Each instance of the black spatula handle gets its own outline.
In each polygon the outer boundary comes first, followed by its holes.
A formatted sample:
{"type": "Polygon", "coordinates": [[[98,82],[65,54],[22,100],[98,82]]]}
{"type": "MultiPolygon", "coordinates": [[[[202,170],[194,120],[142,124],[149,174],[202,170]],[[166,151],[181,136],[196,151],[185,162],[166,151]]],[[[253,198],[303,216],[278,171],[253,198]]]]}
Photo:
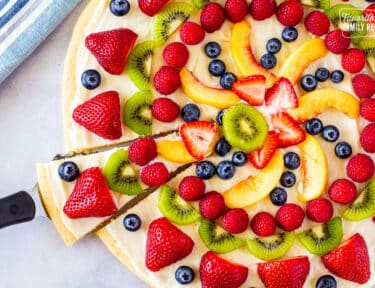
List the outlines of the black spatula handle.
{"type": "Polygon", "coordinates": [[[0,228],[6,227],[12,225],[24,222],[31,221],[35,216],[35,204],[33,199],[30,194],[24,191],[21,191],[16,193],[0,199],[0,228]]]}

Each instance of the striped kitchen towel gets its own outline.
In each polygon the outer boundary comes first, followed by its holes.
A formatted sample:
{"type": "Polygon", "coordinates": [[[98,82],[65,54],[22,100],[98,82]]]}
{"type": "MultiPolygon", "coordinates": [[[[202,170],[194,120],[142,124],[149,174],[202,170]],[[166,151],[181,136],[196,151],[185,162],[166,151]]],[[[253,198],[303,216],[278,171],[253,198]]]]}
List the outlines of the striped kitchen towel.
{"type": "Polygon", "coordinates": [[[32,53],[35,49],[49,34],[68,14],[81,0],[0,0],[0,83],[24,60],[32,53]]]}

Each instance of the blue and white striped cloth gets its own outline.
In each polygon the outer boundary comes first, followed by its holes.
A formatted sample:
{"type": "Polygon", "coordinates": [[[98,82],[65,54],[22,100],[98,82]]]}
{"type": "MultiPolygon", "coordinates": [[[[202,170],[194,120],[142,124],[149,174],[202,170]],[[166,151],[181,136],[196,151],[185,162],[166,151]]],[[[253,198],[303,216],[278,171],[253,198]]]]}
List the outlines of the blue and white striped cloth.
{"type": "Polygon", "coordinates": [[[35,49],[49,34],[68,14],[81,0],[0,0],[0,83],[24,60],[32,53],[35,49]]]}

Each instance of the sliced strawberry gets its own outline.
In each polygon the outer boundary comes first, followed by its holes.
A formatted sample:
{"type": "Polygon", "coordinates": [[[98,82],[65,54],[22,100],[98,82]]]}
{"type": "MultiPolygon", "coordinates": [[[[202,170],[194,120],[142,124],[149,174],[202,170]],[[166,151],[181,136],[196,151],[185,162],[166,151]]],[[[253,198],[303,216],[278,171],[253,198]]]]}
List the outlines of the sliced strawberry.
{"type": "Polygon", "coordinates": [[[258,105],[262,105],[264,101],[265,89],[266,78],[262,75],[252,75],[245,78],[240,79],[232,85],[232,90],[241,98],[248,102],[249,104],[257,106],[258,105]]]}
{"type": "Polygon", "coordinates": [[[182,140],[186,148],[191,155],[198,160],[202,160],[212,152],[217,141],[219,137],[218,133],[218,129],[215,123],[207,121],[191,121],[193,122],[188,122],[182,125],[179,130],[182,140]]]}
{"type": "Polygon", "coordinates": [[[266,105],[274,107],[276,111],[280,111],[280,110],[298,107],[298,97],[291,82],[287,78],[281,77],[271,88],[266,91],[265,97],[266,105]]]}
{"type": "Polygon", "coordinates": [[[138,0],[138,4],[141,11],[147,15],[149,16],[153,16],[159,12],[169,1],[170,0],[138,0]]]}
{"type": "Polygon", "coordinates": [[[281,112],[272,115],[272,120],[273,128],[278,132],[279,142],[279,147],[286,147],[298,144],[304,141],[306,137],[306,134],[304,130],[300,128],[298,124],[290,115],[285,112],[281,112]]]}
{"type": "Polygon", "coordinates": [[[259,149],[250,153],[247,155],[249,160],[252,165],[258,169],[263,169],[267,164],[271,158],[278,147],[279,145],[279,139],[278,134],[274,131],[269,131],[267,138],[263,146],[259,149]]]}

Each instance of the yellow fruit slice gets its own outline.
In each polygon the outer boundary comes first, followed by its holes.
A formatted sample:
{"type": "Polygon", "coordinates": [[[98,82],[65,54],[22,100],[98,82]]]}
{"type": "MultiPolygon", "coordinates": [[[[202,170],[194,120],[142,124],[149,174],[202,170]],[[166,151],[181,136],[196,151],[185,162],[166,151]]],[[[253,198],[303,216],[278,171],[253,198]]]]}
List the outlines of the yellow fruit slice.
{"type": "Polygon", "coordinates": [[[196,78],[191,71],[190,71],[185,67],[180,70],[180,76],[182,88],[185,94],[190,98],[196,102],[216,107],[221,109],[223,108],[227,108],[238,102],[240,99],[235,93],[230,90],[209,87],[205,85],[196,78]]]}
{"type": "Polygon", "coordinates": [[[306,140],[298,145],[298,146],[301,151],[301,163],[302,181],[302,185],[297,188],[299,195],[299,200],[303,201],[307,201],[318,198],[325,190],[327,184],[328,176],[328,166],[327,159],[325,153],[320,144],[313,136],[307,135],[306,140]]]}
{"type": "Polygon", "coordinates": [[[291,109],[288,112],[292,117],[298,121],[302,122],[307,120],[319,114],[324,112],[328,108],[334,108],[341,112],[345,114],[349,117],[355,119],[359,117],[360,100],[351,94],[344,91],[332,88],[322,88],[306,94],[299,98],[299,107],[291,109]]]}
{"type": "Polygon", "coordinates": [[[259,173],[239,182],[223,193],[226,205],[231,208],[240,208],[248,206],[253,204],[259,201],[268,195],[271,191],[278,183],[284,168],[283,155],[279,150],[277,150],[265,168],[259,171],[259,173]]]}
{"type": "Polygon", "coordinates": [[[196,159],[190,155],[182,141],[163,140],[157,142],[157,148],[158,154],[167,160],[178,163],[189,163],[197,161],[197,159],[196,159]]]}
{"type": "Polygon", "coordinates": [[[285,77],[289,79],[294,86],[297,83],[301,76],[303,72],[311,63],[320,58],[325,56],[328,52],[325,45],[324,40],[319,38],[315,38],[305,42],[300,46],[287,58],[280,71],[280,77],[285,77]]]}

